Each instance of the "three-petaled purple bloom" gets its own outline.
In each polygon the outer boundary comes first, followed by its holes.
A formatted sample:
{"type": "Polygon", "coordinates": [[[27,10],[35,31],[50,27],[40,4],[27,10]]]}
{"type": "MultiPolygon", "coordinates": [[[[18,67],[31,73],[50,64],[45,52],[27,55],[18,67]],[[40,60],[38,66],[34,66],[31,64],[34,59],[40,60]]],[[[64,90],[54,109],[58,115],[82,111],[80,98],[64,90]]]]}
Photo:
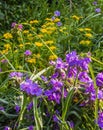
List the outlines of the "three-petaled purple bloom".
{"type": "Polygon", "coordinates": [[[69,124],[70,128],[74,128],[74,124],[73,121],[70,121],[69,124]]]}
{"type": "Polygon", "coordinates": [[[98,123],[99,126],[102,130],[103,126],[103,112],[99,112],[98,119],[97,123],[98,123]]]}
{"type": "Polygon", "coordinates": [[[11,72],[9,75],[10,78],[19,78],[23,77],[23,73],[19,72],[11,72]]]}
{"type": "Polygon", "coordinates": [[[96,13],[100,13],[101,11],[101,9],[100,8],[96,8],[95,11],[96,13]]]}
{"type": "Polygon", "coordinates": [[[103,72],[99,73],[98,73],[96,77],[96,83],[98,87],[102,88],[103,86],[103,72]]]}
{"type": "Polygon", "coordinates": [[[58,10],[54,12],[54,16],[58,17],[59,15],[60,17],[60,10],[59,12],[58,10]]]}
{"type": "Polygon", "coordinates": [[[93,5],[97,5],[97,1],[95,1],[94,0],[93,5]]]}
{"type": "Polygon", "coordinates": [[[30,102],[27,106],[27,110],[30,111],[33,107],[33,102],[30,102]]]}
{"type": "Polygon", "coordinates": [[[27,50],[23,53],[27,56],[29,56],[33,53],[29,50],[27,50]]]}
{"type": "Polygon", "coordinates": [[[0,106],[0,111],[4,110],[4,107],[2,106],[0,106]]]}
{"type": "Polygon", "coordinates": [[[18,24],[15,22],[13,22],[11,25],[12,29],[13,28],[18,24]]]}
{"type": "Polygon", "coordinates": [[[62,26],[62,23],[61,22],[57,22],[57,26],[62,26]]]}
{"type": "Polygon", "coordinates": [[[35,95],[36,96],[40,96],[42,94],[42,90],[38,84],[33,82],[32,80],[28,79],[27,80],[21,83],[20,85],[20,89],[25,92],[29,95],[34,96],[35,95]]]}
{"type": "Polygon", "coordinates": [[[13,108],[15,109],[18,114],[20,110],[20,106],[18,105],[17,105],[13,108]]]}
{"type": "Polygon", "coordinates": [[[28,127],[28,130],[34,130],[34,126],[32,125],[28,127]]]}
{"type": "Polygon", "coordinates": [[[11,127],[5,126],[4,130],[10,130],[10,128],[11,127]]]}

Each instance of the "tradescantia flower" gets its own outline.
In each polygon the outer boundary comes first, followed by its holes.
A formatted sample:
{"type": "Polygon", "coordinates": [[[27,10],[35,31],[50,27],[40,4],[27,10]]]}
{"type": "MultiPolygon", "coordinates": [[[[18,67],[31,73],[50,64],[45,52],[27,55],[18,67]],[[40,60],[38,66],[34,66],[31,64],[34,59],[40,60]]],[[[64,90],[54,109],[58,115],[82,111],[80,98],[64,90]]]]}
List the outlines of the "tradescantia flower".
{"type": "Polygon", "coordinates": [[[5,126],[4,130],[11,130],[10,127],[6,126],[5,126]]]}
{"type": "Polygon", "coordinates": [[[23,73],[19,72],[11,72],[9,76],[11,78],[19,78],[23,77],[23,73]]]}
{"type": "Polygon", "coordinates": [[[103,127],[103,112],[99,112],[98,118],[98,122],[97,122],[100,128],[102,129],[103,127]]]}
{"type": "Polygon", "coordinates": [[[27,56],[29,56],[33,53],[29,50],[27,50],[23,53],[27,56]]]}
{"type": "Polygon", "coordinates": [[[27,106],[27,110],[30,111],[33,107],[33,102],[30,102],[27,106]]]}
{"type": "Polygon", "coordinates": [[[54,16],[60,16],[60,11],[56,10],[54,13],[54,16]]]}
{"type": "Polygon", "coordinates": [[[20,106],[16,105],[14,109],[15,109],[18,114],[20,110],[20,106]]]}
{"type": "Polygon", "coordinates": [[[34,130],[34,126],[32,125],[28,127],[28,130],[34,130]]]}
{"type": "Polygon", "coordinates": [[[98,73],[96,77],[96,83],[98,87],[102,88],[103,86],[103,72],[99,73],[98,73]]]}
{"type": "Polygon", "coordinates": [[[29,95],[34,96],[35,95],[36,96],[40,96],[42,94],[42,90],[38,84],[33,82],[32,80],[28,79],[27,80],[21,83],[20,85],[20,89],[29,95]]]}

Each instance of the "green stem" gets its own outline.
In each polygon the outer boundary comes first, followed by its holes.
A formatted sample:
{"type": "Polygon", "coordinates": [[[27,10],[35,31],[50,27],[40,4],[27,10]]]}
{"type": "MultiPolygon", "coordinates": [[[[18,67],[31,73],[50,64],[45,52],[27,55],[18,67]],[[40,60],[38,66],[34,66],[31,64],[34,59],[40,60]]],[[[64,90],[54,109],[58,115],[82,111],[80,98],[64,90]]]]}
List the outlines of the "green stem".
{"type": "Polygon", "coordinates": [[[40,116],[40,113],[38,113],[37,102],[37,97],[33,97],[33,110],[34,114],[35,124],[36,126],[35,127],[36,129],[34,130],[42,130],[43,129],[42,120],[40,116]]]}

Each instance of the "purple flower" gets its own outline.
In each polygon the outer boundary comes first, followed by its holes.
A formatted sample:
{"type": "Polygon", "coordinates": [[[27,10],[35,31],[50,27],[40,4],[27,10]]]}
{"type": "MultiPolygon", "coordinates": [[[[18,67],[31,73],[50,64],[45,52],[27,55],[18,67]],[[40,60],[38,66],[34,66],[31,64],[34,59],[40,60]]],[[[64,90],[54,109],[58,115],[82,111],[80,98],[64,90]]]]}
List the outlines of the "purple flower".
{"type": "Polygon", "coordinates": [[[30,111],[33,107],[33,102],[30,102],[27,106],[27,110],[30,111]]]}
{"type": "Polygon", "coordinates": [[[27,56],[29,56],[33,53],[29,50],[27,50],[23,53],[27,56]]]}
{"type": "Polygon", "coordinates": [[[77,74],[77,68],[75,66],[74,68],[70,67],[70,69],[68,71],[68,78],[76,78],[77,74]]]}
{"type": "Polygon", "coordinates": [[[59,12],[58,10],[54,12],[54,16],[60,16],[60,10],[59,12]]]}
{"type": "Polygon", "coordinates": [[[103,99],[103,91],[102,90],[98,90],[98,96],[97,94],[98,99],[103,99]]]}
{"type": "Polygon", "coordinates": [[[34,126],[30,125],[32,126],[29,126],[28,130],[34,130],[34,126]]]}
{"type": "Polygon", "coordinates": [[[79,59],[77,62],[78,67],[79,67],[83,70],[85,71],[86,69],[88,72],[88,65],[91,61],[91,59],[86,57],[87,58],[79,59]]]}
{"type": "Polygon", "coordinates": [[[103,87],[103,72],[99,73],[98,73],[96,77],[96,83],[98,87],[103,87]]]}
{"type": "Polygon", "coordinates": [[[99,112],[98,118],[98,122],[97,122],[100,128],[102,129],[103,127],[103,112],[99,112]]]}
{"type": "Polygon", "coordinates": [[[61,58],[58,58],[56,61],[56,66],[55,64],[56,69],[63,69],[64,67],[64,63],[61,58]]]}
{"type": "Polygon", "coordinates": [[[46,77],[42,75],[41,78],[44,82],[47,82],[48,81],[47,77],[46,77]]]}
{"type": "Polygon", "coordinates": [[[54,90],[57,91],[61,91],[61,87],[63,86],[63,83],[57,79],[51,79],[50,83],[52,84],[54,90]]]}
{"type": "Polygon", "coordinates": [[[52,89],[48,90],[46,90],[44,94],[46,95],[44,96],[47,96],[49,101],[54,101],[58,104],[60,104],[61,94],[60,92],[57,92],[52,89]]]}
{"type": "Polygon", "coordinates": [[[55,16],[54,17],[53,15],[52,20],[55,20],[55,16]]]}
{"type": "Polygon", "coordinates": [[[13,22],[11,25],[12,29],[13,28],[18,24],[15,22],[13,22]]]}
{"type": "Polygon", "coordinates": [[[59,122],[59,118],[58,120],[57,115],[53,115],[53,121],[55,122],[59,122]]]}
{"type": "Polygon", "coordinates": [[[9,62],[5,59],[3,59],[2,58],[1,63],[7,63],[9,62]]]}
{"type": "Polygon", "coordinates": [[[100,13],[101,11],[101,9],[100,8],[96,8],[95,11],[96,13],[100,13]]]}
{"type": "Polygon", "coordinates": [[[97,5],[97,1],[95,1],[94,0],[93,5],[97,5]]]}
{"type": "Polygon", "coordinates": [[[11,127],[5,126],[4,130],[10,130],[10,128],[11,127]]]}
{"type": "Polygon", "coordinates": [[[29,95],[35,96],[34,95],[36,96],[40,96],[42,94],[42,90],[37,83],[33,83],[33,81],[29,79],[25,81],[20,84],[20,89],[25,92],[29,95]]]}
{"type": "Polygon", "coordinates": [[[92,82],[92,79],[88,76],[87,72],[80,72],[78,76],[78,79],[81,80],[79,81],[84,83],[82,84],[87,83],[85,84],[90,83],[92,82]]]}
{"type": "Polygon", "coordinates": [[[20,106],[16,105],[14,109],[15,109],[18,114],[20,110],[20,106]]]}
{"type": "Polygon", "coordinates": [[[0,106],[0,111],[5,109],[4,108],[3,106],[0,106]]]}
{"type": "Polygon", "coordinates": [[[19,24],[18,27],[18,29],[22,30],[23,29],[23,25],[21,24],[19,24]]]}
{"type": "Polygon", "coordinates": [[[11,72],[9,75],[10,78],[19,78],[23,77],[23,73],[19,72],[11,72]]]}
{"type": "Polygon", "coordinates": [[[70,65],[68,66],[72,66],[76,64],[78,60],[78,57],[76,52],[74,51],[72,51],[72,52],[66,55],[66,62],[70,65]]]}
{"type": "Polygon", "coordinates": [[[61,22],[57,22],[57,26],[62,26],[62,23],[61,22]]]}
{"type": "Polygon", "coordinates": [[[70,128],[74,128],[74,124],[73,121],[71,121],[69,122],[70,128]]]}

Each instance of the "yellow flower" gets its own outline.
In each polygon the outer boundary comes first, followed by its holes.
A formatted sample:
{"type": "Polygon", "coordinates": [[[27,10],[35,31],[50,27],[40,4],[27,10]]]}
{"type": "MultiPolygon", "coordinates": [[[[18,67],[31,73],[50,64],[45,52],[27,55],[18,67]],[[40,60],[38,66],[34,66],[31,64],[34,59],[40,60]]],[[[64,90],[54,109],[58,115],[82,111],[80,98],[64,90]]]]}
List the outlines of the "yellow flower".
{"type": "Polygon", "coordinates": [[[47,29],[41,29],[42,34],[43,33],[47,33],[48,32],[47,29]]]}
{"type": "Polygon", "coordinates": [[[31,33],[27,35],[27,37],[31,37],[33,35],[31,33]]]}
{"type": "Polygon", "coordinates": [[[39,53],[35,56],[38,58],[40,58],[40,54],[39,53]]]}
{"type": "Polygon", "coordinates": [[[3,46],[7,49],[11,49],[11,48],[10,44],[6,44],[3,46]]]}
{"type": "Polygon", "coordinates": [[[55,50],[57,48],[55,46],[51,46],[50,48],[51,50],[55,50]]]}
{"type": "Polygon", "coordinates": [[[51,40],[49,40],[44,42],[47,44],[53,44],[55,42],[51,40]]]}
{"type": "Polygon", "coordinates": [[[30,32],[28,30],[24,30],[23,33],[26,34],[30,32]]]}
{"type": "Polygon", "coordinates": [[[48,21],[52,21],[52,19],[51,18],[47,18],[44,20],[48,21]]]}
{"type": "Polygon", "coordinates": [[[6,39],[12,39],[13,37],[11,33],[6,33],[2,36],[6,39]]]}
{"type": "Polygon", "coordinates": [[[91,42],[92,41],[86,40],[86,44],[89,45],[91,42]]]}
{"type": "Polygon", "coordinates": [[[42,38],[44,36],[41,34],[36,35],[40,38],[42,38]]]}
{"type": "Polygon", "coordinates": [[[54,31],[58,28],[54,27],[48,27],[47,29],[51,31],[54,31]]]}
{"type": "Polygon", "coordinates": [[[47,23],[46,23],[44,27],[47,26],[54,26],[54,23],[53,22],[49,22],[47,23]]]}
{"type": "Polygon", "coordinates": [[[8,49],[3,50],[2,51],[1,50],[2,54],[4,54],[8,53],[8,49]]]}
{"type": "Polygon", "coordinates": [[[43,46],[43,44],[39,42],[35,42],[35,45],[39,47],[43,46]]]}
{"type": "Polygon", "coordinates": [[[84,28],[85,31],[91,31],[91,28],[84,28]]]}
{"type": "Polygon", "coordinates": [[[89,38],[92,38],[94,36],[90,33],[86,33],[85,36],[89,38]]]}
{"type": "Polygon", "coordinates": [[[92,42],[89,40],[83,40],[79,42],[81,43],[80,44],[84,45],[88,45],[92,42]]]}
{"type": "Polygon", "coordinates": [[[49,60],[56,60],[57,58],[57,56],[55,55],[50,55],[49,58],[49,60]]]}
{"type": "Polygon", "coordinates": [[[32,20],[31,19],[30,24],[36,24],[40,22],[37,20],[32,20]]]}
{"type": "Polygon", "coordinates": [[[36,59],[34,58],[29,59],[25,60],[29,63],[34,63],[35,64],[36,63],[36,59]]]}
{"type": "Polygon", "coordinates": [[[72,18],[78,21],[81,17],[79,17],[75,15],[73,15],[72,18]]]}
{"type": "Polygon", "coordinates": [[[23,46],[23,44],[20,44],[19,47],[22,48],[23,46]]]}
{"type": "Polygon", "coordinates": [[[83,32],[85,30],[83,28],[79,28],[79,31],[83,32]]]}
{"type": "Polygon", "coordinates": [[[58,18],[54,19],[54,22],[60,22],[60,20],[61,19],[58,18]]]}
{"type": "Polygon", "coordinates": [[[33,30],[35,30],[35,28],[33,27],[30,28],[33,30]]]}

